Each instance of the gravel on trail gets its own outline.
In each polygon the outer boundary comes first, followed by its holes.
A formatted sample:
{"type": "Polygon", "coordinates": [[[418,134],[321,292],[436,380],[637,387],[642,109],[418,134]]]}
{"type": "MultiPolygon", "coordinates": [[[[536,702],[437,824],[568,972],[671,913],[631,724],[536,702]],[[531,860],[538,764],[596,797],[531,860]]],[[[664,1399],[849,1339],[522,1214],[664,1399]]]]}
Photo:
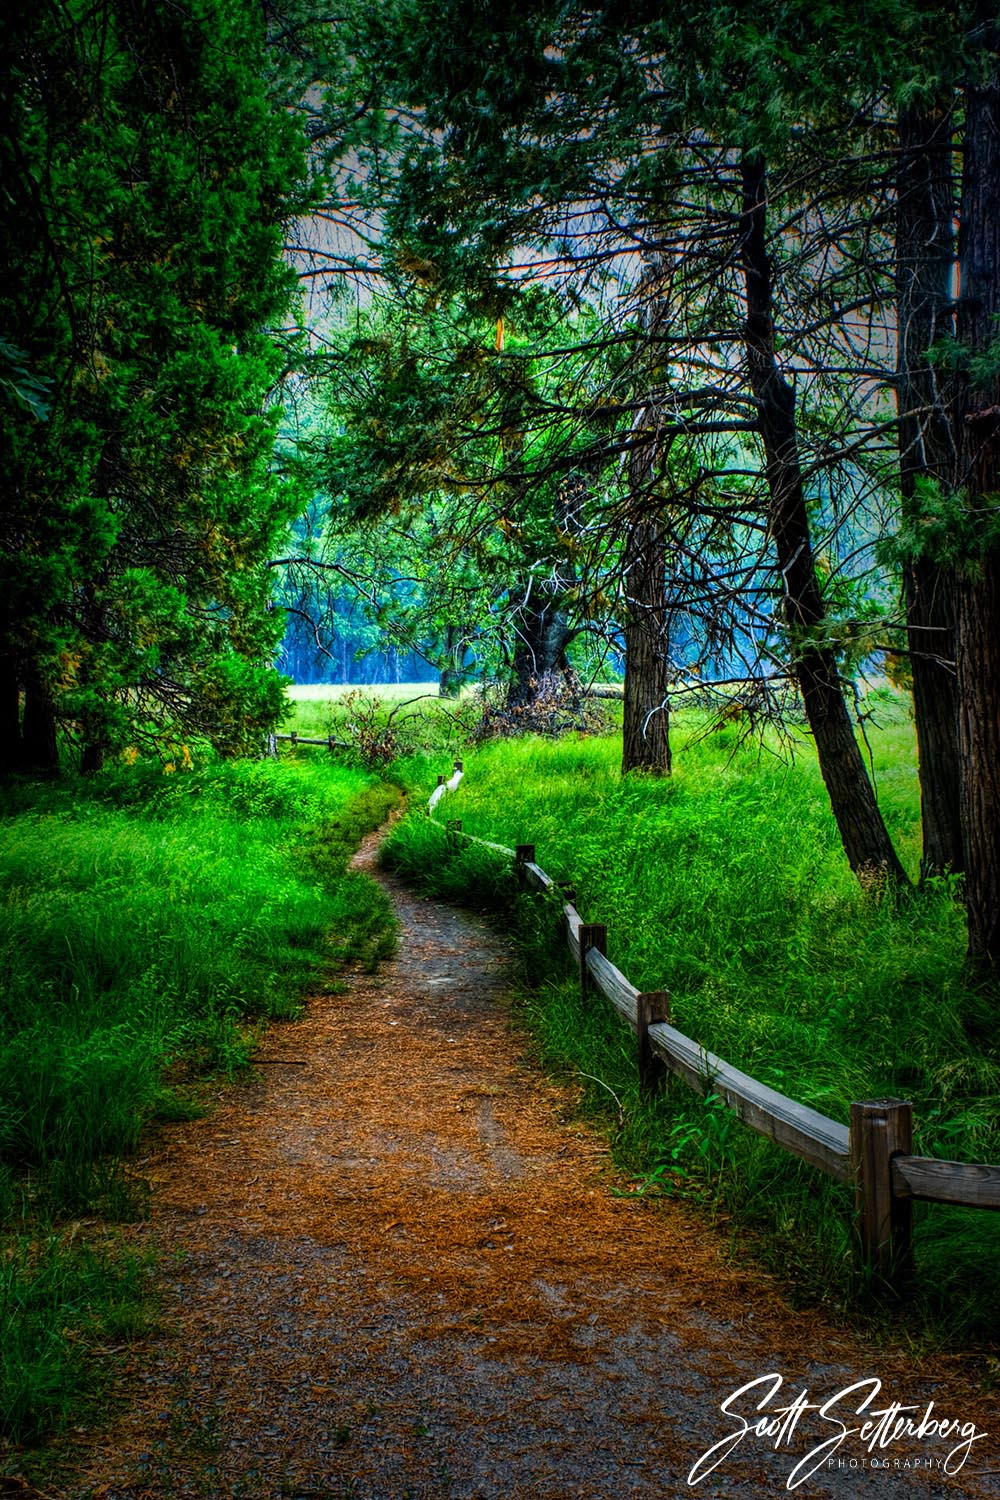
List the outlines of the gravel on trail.
{"type": "Polygon", "coordinates": [[[128,1406],[109,1433],[79,1436],[80,1481],[64,1495],[102,1500],[296,1500],[649,1500],[686,1495],[732,1500],[791,1492],[805,1497],[1000,1497],[1000,1447],[1000,1424],[946,1359],[914,1363],[865,1350],[852,1335],[786,1306],[773,1282],[727,1262],[720,1238],[686,1204],[611,1193],[614,1176],[604,1143],[574,1119],[574,1091],[547,1080],[527,1057],[505,1007],[506,941],[477,917],[419,897],[375,868],[376,836],[355,857],[390,891],[402,929],[398,956],[374,974],[352,973],[347,993],[313,999],[302,1022],[271,1028],[254,1081],[227,1091],[209,1118],[163,1128],[143,1169],[153,1184],[153,1218],[141,1231],[168,1252],[166,1333],[132,1355],[128,1406]],[[854,1430],[835,1448],[822,1445],[898,1401],[916,1422],[933,1401],[932,1419],[958,1423],[949,1437],[925,1431],[884,1446],[854,1430]],[[697,1462],[729,1434],[734,1443],[718,1464],[698,1479],[697,1462]],[[870,1390],[838,1395],[864,1378],[883,1382],[866,1415],[855,1414],[870,1390]],[[970,1422],[983,1433],[960,1464],[970,1422]],[[742,1385],[771,1379],[719,1409],[742,1385]],[[765,1414],[775,1422],[769,1434],[751,1430],[765,1414]],[[827,1415],[793,1404],[832,1402],[827,1415]]]}

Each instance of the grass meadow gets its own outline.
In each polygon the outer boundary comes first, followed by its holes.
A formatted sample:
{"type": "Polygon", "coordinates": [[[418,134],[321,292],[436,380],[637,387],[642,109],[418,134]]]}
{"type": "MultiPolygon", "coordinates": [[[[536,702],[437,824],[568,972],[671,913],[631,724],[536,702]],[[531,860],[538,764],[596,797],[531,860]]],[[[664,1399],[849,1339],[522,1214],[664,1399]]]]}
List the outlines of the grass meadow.
{"type": "MultiPolygon", "coordinates": [[[[679,716],[674,732],[673,777],[620,776],[617,736],[491,742],[466,756],[463,785],[439,807],[439,819],[461,818],[465,831],[507,844],[535,843],[538,861],[555,879],[573,884],[583,920],[607,923],[609,956],[640,989],[670,991],[674,1024],[716,1053],[792,1097],[846,1123],[851,1100],[896,1094],[915,1104],[916,1152],[969,1161],[1000,1161],[1000,1060],[992,1018],[997,997],[968,987],[963,974],[964,924],[953,881],[943,880],[898,901],[859,886],[847,866],[811,747],[801,738],[794,753],[740,743],[736,724],[710,734],[694,712],[679,716]]],[[[632,1035],[603,1001],[581,1004],[577,984],[552,937],[554,915],[535,897],[517,897],[503,858],[453,841],[417,807],[394,831],[385,857],[432,890],[514,914],[522,938],[523,1014],[545,1062],[579,1080],[590,1108],[604,1117],[634,1191],[697,1196],[729,1224],[734,1244],[763,1260],[794,1292],[856,1311],[860,1301],[877,1310],[880,1288],[860,1280],[854,1266],[851,1193],[744,1128],[717,1099],[701,1100],[677,1082],[652,1104],[637,1093],[632,1035]]],[[[906,1322],[943,1342],[990,1344],[1000,1331],[993,1288],[1000,1248],[998,1216],[935,1205],[916,1205],[917,1281],[906,1322]]],[[[913,727],[901,701],[888,697],[869,735],[881,805],[908,869],[917,875],[920,835],[913,727]]],[[[447,763],[442,757],[401,762],[403,778],[427,792],[447,763]]]]}
{"type": "Polygon", "coordinates": [[[147,1123],[198,1113],[206,1079],[246,1067],[262,1024],[295,1016],[308,989],[334,981],[335,967],[349,957],[374,964],[395,943],[392,913],[375,883],[345,867],[361,835],[384,820],[399,791],[365,773],[304,752],[279,762],[216,762],[167,774],[160,765],[117,767],[94,777],[47,784],[15,782],[0,792],[0,1168],[0,1432],[23,1442],[61,1425],[93,1381],[88,1349],[117,1343],[152,1317],[147,1263],[114,1247],[108,1225],[143,1214],[145,1187],[129,1161],[147,1123]]]}

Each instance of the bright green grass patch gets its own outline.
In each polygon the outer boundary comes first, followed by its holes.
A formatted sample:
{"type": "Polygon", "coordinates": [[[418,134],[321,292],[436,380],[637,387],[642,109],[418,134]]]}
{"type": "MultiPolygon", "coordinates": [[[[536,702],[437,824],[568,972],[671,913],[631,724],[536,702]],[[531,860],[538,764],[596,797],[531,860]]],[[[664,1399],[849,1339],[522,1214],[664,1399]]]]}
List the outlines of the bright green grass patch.
{"type": "Polygon", "coordinates": [[[345,867],[353,848],[399,801],[398,789],[329,761],[219,763],[168,776],[158,767],[119,768],[86,780],[44,785],[13,783],[0,798],[0,1056],[0,1315],[5,1319],[0,1377],[0,1430],[22,1441],[61,1421],[77,1400],[93,1342],[116,1342],[102,1330],[130,1284],[129,1263],[88,1249],[50,1227],[71,1211],[130,1217],[143,1209],[143,1186],[125,1166],[148,1120],[196,1113],[198,1078],[207,1071],[231,1071],[249,1062],[261,1023],[295,1017],[310,986],[330,984],[335,968],[348,959],[373,964],[393,949],[396,927],[387,898],[372,880],[345,867]]]}
{"type": "MultiPolygon", "coordinates": [[[[439,807],[440,818],[461,818],[465,831],[507,844],[535,843],[538,861],[555,879],[573,883],[583,919],[608,924],[610,957],[640,989],[668,989],[676,1025],[718,1054],[781,1091],[846,1123],[851,1100],[894,1094],[914,1101],[918,1152],[972,1161],[1000,1161],[1000,1054],[981,1043],[984,997],[964,985],[964,918],[947,881],[899,902],[860,888],[846,865],[823,783],[805,742],[793,762],[737,744],[734,729],[698,739],[703,725],[686,715],[675,738],[675,774],[670,779],[619,776],[616,738],[492,743],[466,758],[466,780],[439,807]]],[[[666,1099],[649,1104],[637,1096],[632,1036],[603,1003],[585,1012],[563,961],[553,959],[553,913],[522,897],[514,902],[532,989],[524,1003],[546,1059],[601,1081],[589,1085],[595,1106],[609,1109],[621,1158],[635,1171],[638,1189],[710,1192],[762,1232],[771,1260],[800,1284],[838,1299],[853,1293],[850,1193],[741,1127],[728,1112],[674,1084],[666,1099]]],[[[996,1334],[997,1317],[983,1289],[984,1270],[1000,1253],[997,1216],[919,1207],[916,1234],[923,1299],[959,1337],[996,1334]]],[[[395,831],[387,857],[452,897],[467,883],[479,904],[514,900],[502,860],[468,848],[456,864],[444,834],[416,813],[395,831]]],[[[911,725],[891,704],[883,728],[869,731],[881,802],[903,860],[914,873],[919,859],[919,816],[911,725]]]]}
{"type": "MultiPolygon", "coordinates": [[[[57,1172],[59,1205],[75,1208],[88,1197],[94,1164],[131,1151],[146,1118],[169,1100],[162,1081],[165,1065],[180,1055],[216,1069],[245,1063],[250,1047],[249,1020],[293,1016],[307,987],[334,958],[377,955],[393,933],[384,898],[370,880],[345,874],[346,859],[364,831],[380,823],[397,794],[360,773],[333,765],[261,763],[230,764],[167,778],[147,771],[39,791],[35,808],[7,819],[0,843],[0,1162],[57,1172]]],[[[23,807],[24,788],[9,799],[23,807]]]]}

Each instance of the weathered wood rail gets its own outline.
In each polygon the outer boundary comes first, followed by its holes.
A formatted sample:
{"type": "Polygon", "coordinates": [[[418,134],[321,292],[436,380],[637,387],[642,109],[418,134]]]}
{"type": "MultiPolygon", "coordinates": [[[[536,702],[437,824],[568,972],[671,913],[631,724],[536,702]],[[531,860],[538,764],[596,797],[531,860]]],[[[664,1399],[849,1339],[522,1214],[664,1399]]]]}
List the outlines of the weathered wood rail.
{"type": "MultiPolygon", "coordinates": [[[[671,1073],[701,1094],[711,1092],[726,1102],[743,1123],[835,1180],[854,1184],[858,1248],[861,1258],[889,1281],[902,1284],[912,1268],[912,1201],[917,1200],[1000,1210],[1000,1165],[969,1164],[912,1155],[913,1110],[909,1100],[875,1099],[852,1103],[849,1127],[778,1092],[715,1055],[671,1025],[669,996],[666,991],[640,992],[607,957],[607,929],[603,924],[584,921],[563,888],[536,863],[534,844],[520,844],[513,849],[463,832],[460,820],[448,820],[449,832],[511,858],[521,884],[552,900],[567,948],[579,971],[583,997],[595,992],[611,1003],[636,1034],[636,1063],[642,1088],[659,1089],[671,1073]]],[[[456,790],[463,778],[463,763],[456,760],[451,778],[440,777],[427,809],[431,816],[447,792],[456,790]]]]}
{"type": "Polygon", "coordinates": [[[331,750],[336,749],[350,749],[354,747],[348,742],[342,741],[331,736],[322,738],[303,736],[291,731],[291,733],[277,733],[269,737],[270,740],[288,742],[294,745],[313,745],[326,747],[331,750]]]}

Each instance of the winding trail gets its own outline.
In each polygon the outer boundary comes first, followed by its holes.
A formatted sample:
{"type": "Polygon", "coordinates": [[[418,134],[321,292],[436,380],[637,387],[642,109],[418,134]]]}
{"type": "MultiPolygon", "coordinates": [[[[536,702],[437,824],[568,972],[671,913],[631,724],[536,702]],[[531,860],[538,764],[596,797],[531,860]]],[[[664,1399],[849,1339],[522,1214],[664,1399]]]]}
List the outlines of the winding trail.
{"type": "Polygon", "coordinates": [[[402,926],[399,956],[375,975],[351,974],[349,993],[312,1000],[302,1023],[271,1029],[263,1066],[249,1085],[227,1092],[210,1119],[165,1128],[143,1169],[155,1185],[151,1235],[178,1254],[171,1274],[170,1334],[135,1358],[131,1409],[96,1447],[78,1438],[87,1483],[64,1493],[110,1500],[162,1500],[191,1496],[349,1500],[607,1500],[695,1495],[721,1500],[783,1493],[795,1463],[834,1429],[807,1415],[789,1446],[751,1435],[697,1488],[686,1481],[697,1458],[740,1422],[719,1413],[719,1402],[743,1383],[773,1370],[786,1376],[781,1406],[802,1387],[823,1400],[865,1374],[881,1376],[887,1400],[925,1404],[990,1432],[954,1480],[934,1467],[955,1443],[911,1439],[884,1451],[891,1468],[859,1468],[868,1452],[856,1437],[794,1493],[811,1496],[1000,1496],[1000,1481],[970,1471],[1000,1467],[1000,1423],[948,1379],[946,1363],[922,1371],[858,1349],[849,1336],[785,1307],[773,1286],[724,1262],[716,1238],[684,1207],[611,1194],[612,1170],[603,1144],[571,1119],[574,1094],[548,1082],[526,1058],[503,1005],[507,954],[503,939],[473,916],[420,898],[375,868],[376,835],[355,858],[389,890],[402,926]]]}

